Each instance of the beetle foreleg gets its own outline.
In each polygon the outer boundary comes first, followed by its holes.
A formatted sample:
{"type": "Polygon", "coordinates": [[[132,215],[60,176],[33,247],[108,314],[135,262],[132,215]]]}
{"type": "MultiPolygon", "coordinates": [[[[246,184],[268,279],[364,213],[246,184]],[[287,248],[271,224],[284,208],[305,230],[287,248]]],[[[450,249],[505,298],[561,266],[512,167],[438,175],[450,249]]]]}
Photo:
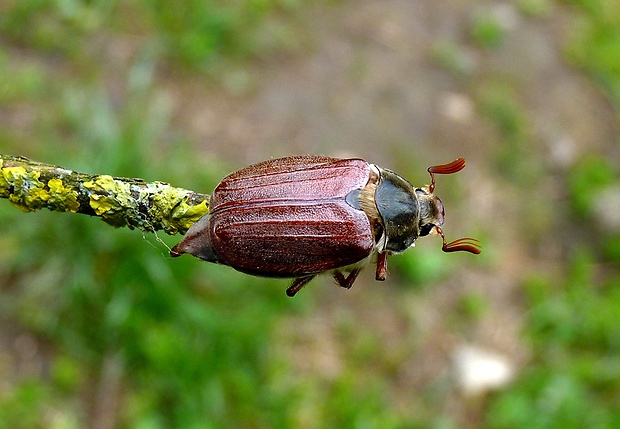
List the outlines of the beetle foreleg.
{"type": "Polygon", "coordinates": [[[342,287],[347,289],[351,288],[359,273],[362,269],[353,269],[346,278],[340,271],[335,271],[333,275],[338,284],[342,287]]]}
{"type": "Polygon", "coordinates": [[[291,285],[286,291],[287,296],[292,297],[302,288],[316,276],[313,275],[311,276],[296,278],[294,279],[291,285]]]}
{"type": "Polygon", "coordinates": [[[387,274],[387,256],[388,256],[387,252],[380,252],[377,256],[376,280],[381,281],[385,281],[387,274]]]}

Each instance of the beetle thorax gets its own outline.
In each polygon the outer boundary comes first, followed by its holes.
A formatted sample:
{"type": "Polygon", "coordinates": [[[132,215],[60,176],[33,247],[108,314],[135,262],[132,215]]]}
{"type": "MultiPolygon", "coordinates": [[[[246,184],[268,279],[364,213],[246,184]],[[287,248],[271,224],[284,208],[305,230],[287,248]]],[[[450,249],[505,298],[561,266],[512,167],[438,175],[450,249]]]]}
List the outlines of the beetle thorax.
{"type": "Polygon", "coordinates": [[[362,189],[359,196],[361,208],[369,218],[375,235],[376,249],[381,252],[399,253],[412,246],[419,235],[419,203],[415,188],[402,177],[391,171],[371,164],[371,171],[368,184],[362,189]]]}
{"type": "Polygon", "coordinates": [[[374,234],[375,242],[375,250],[382,252],[399,253],[414,245],[417,238],[431,234],[435,227],[440,227],[444,222],[444,211],[443,204],[439,198],[431,192],[429,187],[416,188],[403,178],[392,171],[370,164],[371,169],[368,183],[361,189],[355,192],[357,203],[353,205],[359,209],[363,210],[368,217],[374,234]]]}

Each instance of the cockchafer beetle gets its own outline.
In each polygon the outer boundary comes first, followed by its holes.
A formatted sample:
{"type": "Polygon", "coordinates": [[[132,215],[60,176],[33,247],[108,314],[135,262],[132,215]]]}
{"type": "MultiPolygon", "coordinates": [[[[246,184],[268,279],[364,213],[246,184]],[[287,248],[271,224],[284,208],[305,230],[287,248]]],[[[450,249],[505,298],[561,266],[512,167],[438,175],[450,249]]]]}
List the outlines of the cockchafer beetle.
{"type": "Polygon", "coordinates": [[[210,200],[210,212],[198,220],[188,231],[182,241],[171,249],[170,254],[174,257],[187,253],[206,261],[223,264],[248,274],[267,277],[295,278],[286,292],[291,297],[319,273],[330,272],[341,287],[350,288],[364,265],[376,254],[376,280],[385,280],[387,271],[387,256],[401,252],[414,245],[417,238],[432,234],[441,235],[444,252],[466,251],[476,254],[481,253],[478,241],[471,238],[463,238],[447,243],[441,227],[444,222],[444,206],[435,193],[435,174],[453,174],[466,167],[463,157],[447,164],[428,167],[432,184],[416,188],[396,173],[359,159],[341,159],[319,156],[294,156],[265,161],[244,168],[225,177],[215,189],[210,200]]]}

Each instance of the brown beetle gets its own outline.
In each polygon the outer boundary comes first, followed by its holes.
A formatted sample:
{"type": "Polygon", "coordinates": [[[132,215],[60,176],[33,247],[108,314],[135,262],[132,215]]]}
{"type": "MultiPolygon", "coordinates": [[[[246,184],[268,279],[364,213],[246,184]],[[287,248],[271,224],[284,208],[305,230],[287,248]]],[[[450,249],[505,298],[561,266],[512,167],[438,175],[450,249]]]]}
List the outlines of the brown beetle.
{"type": "Polygon", "coordinates": [[[465,160],[460,158],[449,164],[428,167],[432,184],[417,189],[397,174],[360,159],[341,159],[318,156],[294,156],[266,161],[246,167],[225,177],[213,192],[210,201],[210,212],[195,223],[180,243],[173,247],[170,253],[173,258],[187,253],[203,260],[227,265],[237,270],[257,276],[295,278],[286,295],[293,296],[318,273],[331,272],[340,286],[350,289],[362,267],[377,253],[376,280],[386,280],[387,255],[401,252],[414,245],[417,238],[433,233],[442,236],[444,252],[465,251],[477,254],[481,251],[476,239],[463,238],[447,243],[441,227],[444,222],[444,209],[441,200],[433,194],[436,174],[453,174],[464,168],[465,160]]]}

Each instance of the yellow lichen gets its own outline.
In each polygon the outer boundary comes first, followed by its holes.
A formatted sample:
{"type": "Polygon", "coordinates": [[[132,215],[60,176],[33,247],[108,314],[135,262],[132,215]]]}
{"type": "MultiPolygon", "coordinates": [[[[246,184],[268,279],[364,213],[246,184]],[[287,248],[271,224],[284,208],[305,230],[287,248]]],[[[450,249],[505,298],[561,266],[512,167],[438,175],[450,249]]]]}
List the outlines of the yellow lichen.
{"type": "Polygon", "coordinates": [[[9,184],[4,175],[3,161],[1,159],[0,162],[0,196],[3,197],[8,197],[9,193],[9,184]]]}
{"type": "Polygon", "coordinates": [[[42,208],[59,211],[94,214],[101,217],[106,223],[118,227],[126,226],[147,231],[165,230],[168,234],[183,233],[209,211],[208,199],[196,205],[191,205],[187,202],[193,198],[194,193],[185,189],[175,188],[166,183],[157,182],[147,183],[138,179],[116,179],[109,175],[91,176],[87,178],[81,174],[76,178],[73,172],[53,166],[45,166],[38,171],[24,165],[8,166],[6,160],[0,159],[0,197],[9,199],[12,204],[24,211],[32,211],[42,208]],[[88,197],[91,211],[86,207],[81,207],[79,201],[86,196],[88,197]]]}
{"type": "Polygon", "coordinates": [[[111,176],[107,175],[97,176],[94,180],[86,182],[82,185],[86,188],[92,190],[90,197],[90,205],[98,216],[110,215],[126,208],[130,208],[134,206],[134,201],[130,193],[130,185],[116,180],[111,176]]]}
{"type": "MultiPolygon", "coordinates": [[[[35,210],[45,206],[46,202],[50,199],[50,195],[48,191],[41,187],[35,186],[29,190],[28,194],[24,198],[26,205],[29,210],[35,210]]],[[[40,185],[43,186],[43,184],[40,185]]]]}
{"type": "Polygon", "coordinates": [[[50,198],[49,204],[51,209],[76,213],[80,206],[77,200],[77,194],[71,186],[64,186],[62,180],[58,179],[51,179],[48,183],[50,198]]]}
{"type": "Polygon", "coordinates": [[[192,206],[189,205],[184,201],[176,207],[173,211],[172,216],[174,219],[178,219],[179,225],[186,230],[188,229],[197,221],[203,216],[208,213],[209,209],[208,205],[206,200],[200,203],[200,204],[192,206]]]}
{"type": "Polygon", "coordinates": [[[189,197],[190,192],[186,190],[172,187],[166,184],[158,184],[158,189],[152,189],[155,193],[152,199],[153,205],[150,211],[151,217],[160,221],[166,231],[171,231],[175,232],[180,231],[184,232],[197,220],[209,210],[205,202],[195,206],[190,206],[186,202],[189,197]]]}
{"type": "Polygon", "coordinates": [[[83,186],[91,191],[89,201],[91,207],[97,215],[102,217],[105,222],[115,227],[128,226],[128,219],[135,218],[137,202],[131,197],[131,185],[115,179],[111,176],[107,175],[96,176],[93,180],[84,183],[83,186]]]}
{"type": "Polygon", "coordinates": [[[49,199],[49,194],[44,188],[44,184],[39,181],[40,173],[36,171],[27,172],[24,167],[19,166],[17,167],[10,167],[2,168],[2,173],[3,181],[7,183],[6,188],[13,187],[13,192],[8,195],[11,203],[15,206],[26,212],[33,211],[45,206],[46,201],[49,199]]]}

